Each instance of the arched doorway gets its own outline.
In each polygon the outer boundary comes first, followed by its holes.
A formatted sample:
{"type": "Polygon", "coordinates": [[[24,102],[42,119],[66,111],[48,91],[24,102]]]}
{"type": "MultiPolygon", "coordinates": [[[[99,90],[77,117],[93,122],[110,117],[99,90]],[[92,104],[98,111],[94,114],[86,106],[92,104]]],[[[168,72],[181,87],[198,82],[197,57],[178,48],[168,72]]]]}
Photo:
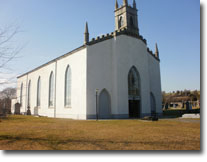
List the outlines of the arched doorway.
{"type": "Polygon", "coordinates": [[[156,103],[155,98],[152,92],[150,94],[150,98],[151,110],[151,114],[152,116],[156,114],[156,103]]]}
{"type": "Polygon", "coordinates": [[[136,67],[133,66],[130,70],[128,76],[128,94],[129,110],[129,118],[140,118],[141,110],[140,106],[141,104],[140,86],[140,79],[139,74],[136,68],[136,67]]]}
{"type": "Polygon", "coordinates": [[[98,115],[99,119],[109,119],[111,116],[111,101],[110,96],[107,90],[105,89],[103,90],[102,91],[99,96],[99,108],[98,115]]]}

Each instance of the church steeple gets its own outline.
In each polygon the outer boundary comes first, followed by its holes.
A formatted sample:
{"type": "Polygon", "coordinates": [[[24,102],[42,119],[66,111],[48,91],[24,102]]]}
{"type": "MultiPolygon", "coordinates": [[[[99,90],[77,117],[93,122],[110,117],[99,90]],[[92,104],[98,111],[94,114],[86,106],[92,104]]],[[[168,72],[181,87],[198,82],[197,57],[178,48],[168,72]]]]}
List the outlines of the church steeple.
{"type": "Polygon", "coordinates": [[[116,0],[115,7],[115,9],[118,9],[119,7],[117,0],[116,0]]]}
{"type": "Polygon", "coordinates": [[[123,6],[128,6],[128,0],[123,0],[123,6]]]}
{"type": "Polygon", "coordinates": [[[133,33],[138,34],[139,34],[138,22],[138,18],[137,13],[136,4],[135,0],[133,0],[133,4],[131,8],[131,5],[128,5],[128,0],[123,0],[123,6],[119,7],[118,8],[118,4],[117,0],[116,0],[115,11],[115,30],[118,30],[125,29],[133,33]]]}
{"type": "Polygon", "coordinates": [[[84,44],[87,44],[89,41],[89,36],[88,23],[86,21],[85,30],[84,36],[85,36],[84,40],[84,44]]]}
{"type": "Polygon", "coordinates": [[[136,2],[137,1],[133,0],[133,8],[136,9],[136,2]]]}
{"type": "Polygon", "coordinates": [[[156,45],[155,50],[155,57],[159,58],[159,52],[157,42],[156,44],[155,47],[156,45]]]}

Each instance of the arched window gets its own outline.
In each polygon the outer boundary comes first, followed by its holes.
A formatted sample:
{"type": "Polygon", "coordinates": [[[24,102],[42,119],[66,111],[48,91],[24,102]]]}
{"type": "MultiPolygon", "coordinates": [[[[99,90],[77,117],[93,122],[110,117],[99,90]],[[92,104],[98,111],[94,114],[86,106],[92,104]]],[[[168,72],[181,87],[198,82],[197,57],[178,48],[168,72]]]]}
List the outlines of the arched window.
{"type": "Polygon", "coordinates": [[[141,103],[140,86],[140,77],[138,72],[136,68],[136,67],[133,66],[130,70],[128,76],[128,92],[129,108],[129,117],[132,118],[137,118],[141,117],[141,103]]]}
{"type": "Polygon", "coordinates": [[[41,103],[41,78],[39,77],[37,84],[37,107],[40,107],[41,103]]]}
{"type": "Polygon", "coordinates": [[[22,107],[22,103],[23,93],[23,83],[21,84],[20,93],[20,103],[22,107]]]}
{"type": "Polygon", "coordinates": [[[137,69],[133,66],[130,71],[128,77],[129,92],[129,96],[139,97],[140,95],[140,82],[139,75],[137,69]]]}
{"type": "Polygon", "coordinates": [[[131,15],[130,17],[130,26],[133,27],[134,25],[133,19],[131,15]]]}
{"type": "Polygon", "coordinates": [[[30,103],[31,89],[31,81],[30,79],[28,86],[28,94],[27,103],[28,107],[30,107],[30,103]]]}
{"type": "Polygon", "coordinates": [[[119,18],[118,25],[120,29],[123,25],[123,19],[121,15],[119,18]]]}
{"type": "Polygon", "coordinates": [[[69,65],[68,65],[66,69],[65,76],[65,107],[70,107],[71,105],[71,69],[69,65]]]}
{"type": "Polygon", "coordinates": [[[49,107],[55,106],[54,105],[54,76],[53,72],[51,72],[49,80],[49,107]]]}

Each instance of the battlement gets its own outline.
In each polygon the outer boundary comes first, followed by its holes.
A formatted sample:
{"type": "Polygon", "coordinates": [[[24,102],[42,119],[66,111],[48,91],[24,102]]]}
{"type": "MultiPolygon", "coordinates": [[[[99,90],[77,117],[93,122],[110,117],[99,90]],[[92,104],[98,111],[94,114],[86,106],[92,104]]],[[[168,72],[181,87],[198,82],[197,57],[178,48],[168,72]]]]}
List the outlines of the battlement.
{"type": "Polygon", "coordinates": [[[95,38],[92,38],[91,41],[88,42],[87,45],[92,45],[96,43],[103,42],[101,41],[107,40],[120,35],[128,35],[134,37],[143,41],[143,44],[144,42],[147,46],[147,42],[146,39],[142,38],[144,37],[142,36],[137,33],[132,32],[128,30],[125,28],[124,29],[120,29],[110,33],[104,34],[106,35],[99,36],[95,38]]]}

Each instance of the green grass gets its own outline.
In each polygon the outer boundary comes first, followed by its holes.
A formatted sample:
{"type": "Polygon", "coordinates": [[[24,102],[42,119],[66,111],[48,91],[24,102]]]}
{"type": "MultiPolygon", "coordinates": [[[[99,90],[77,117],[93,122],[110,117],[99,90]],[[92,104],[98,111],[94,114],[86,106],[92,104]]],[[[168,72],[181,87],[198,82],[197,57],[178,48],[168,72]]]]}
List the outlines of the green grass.
{"type": "Polygon", "coordinates": [[[169,120],[161,120],[156,122],[137,120],[122,120],[98,121],[79,121],[64,119],[60,119],[40,118],[24,116],[11,116],[7,119],[5,119],[0,122],[0,149],[3,150],[200,150],[200,120],[191,119],[185,120],[181,119],[169,120]]]}

